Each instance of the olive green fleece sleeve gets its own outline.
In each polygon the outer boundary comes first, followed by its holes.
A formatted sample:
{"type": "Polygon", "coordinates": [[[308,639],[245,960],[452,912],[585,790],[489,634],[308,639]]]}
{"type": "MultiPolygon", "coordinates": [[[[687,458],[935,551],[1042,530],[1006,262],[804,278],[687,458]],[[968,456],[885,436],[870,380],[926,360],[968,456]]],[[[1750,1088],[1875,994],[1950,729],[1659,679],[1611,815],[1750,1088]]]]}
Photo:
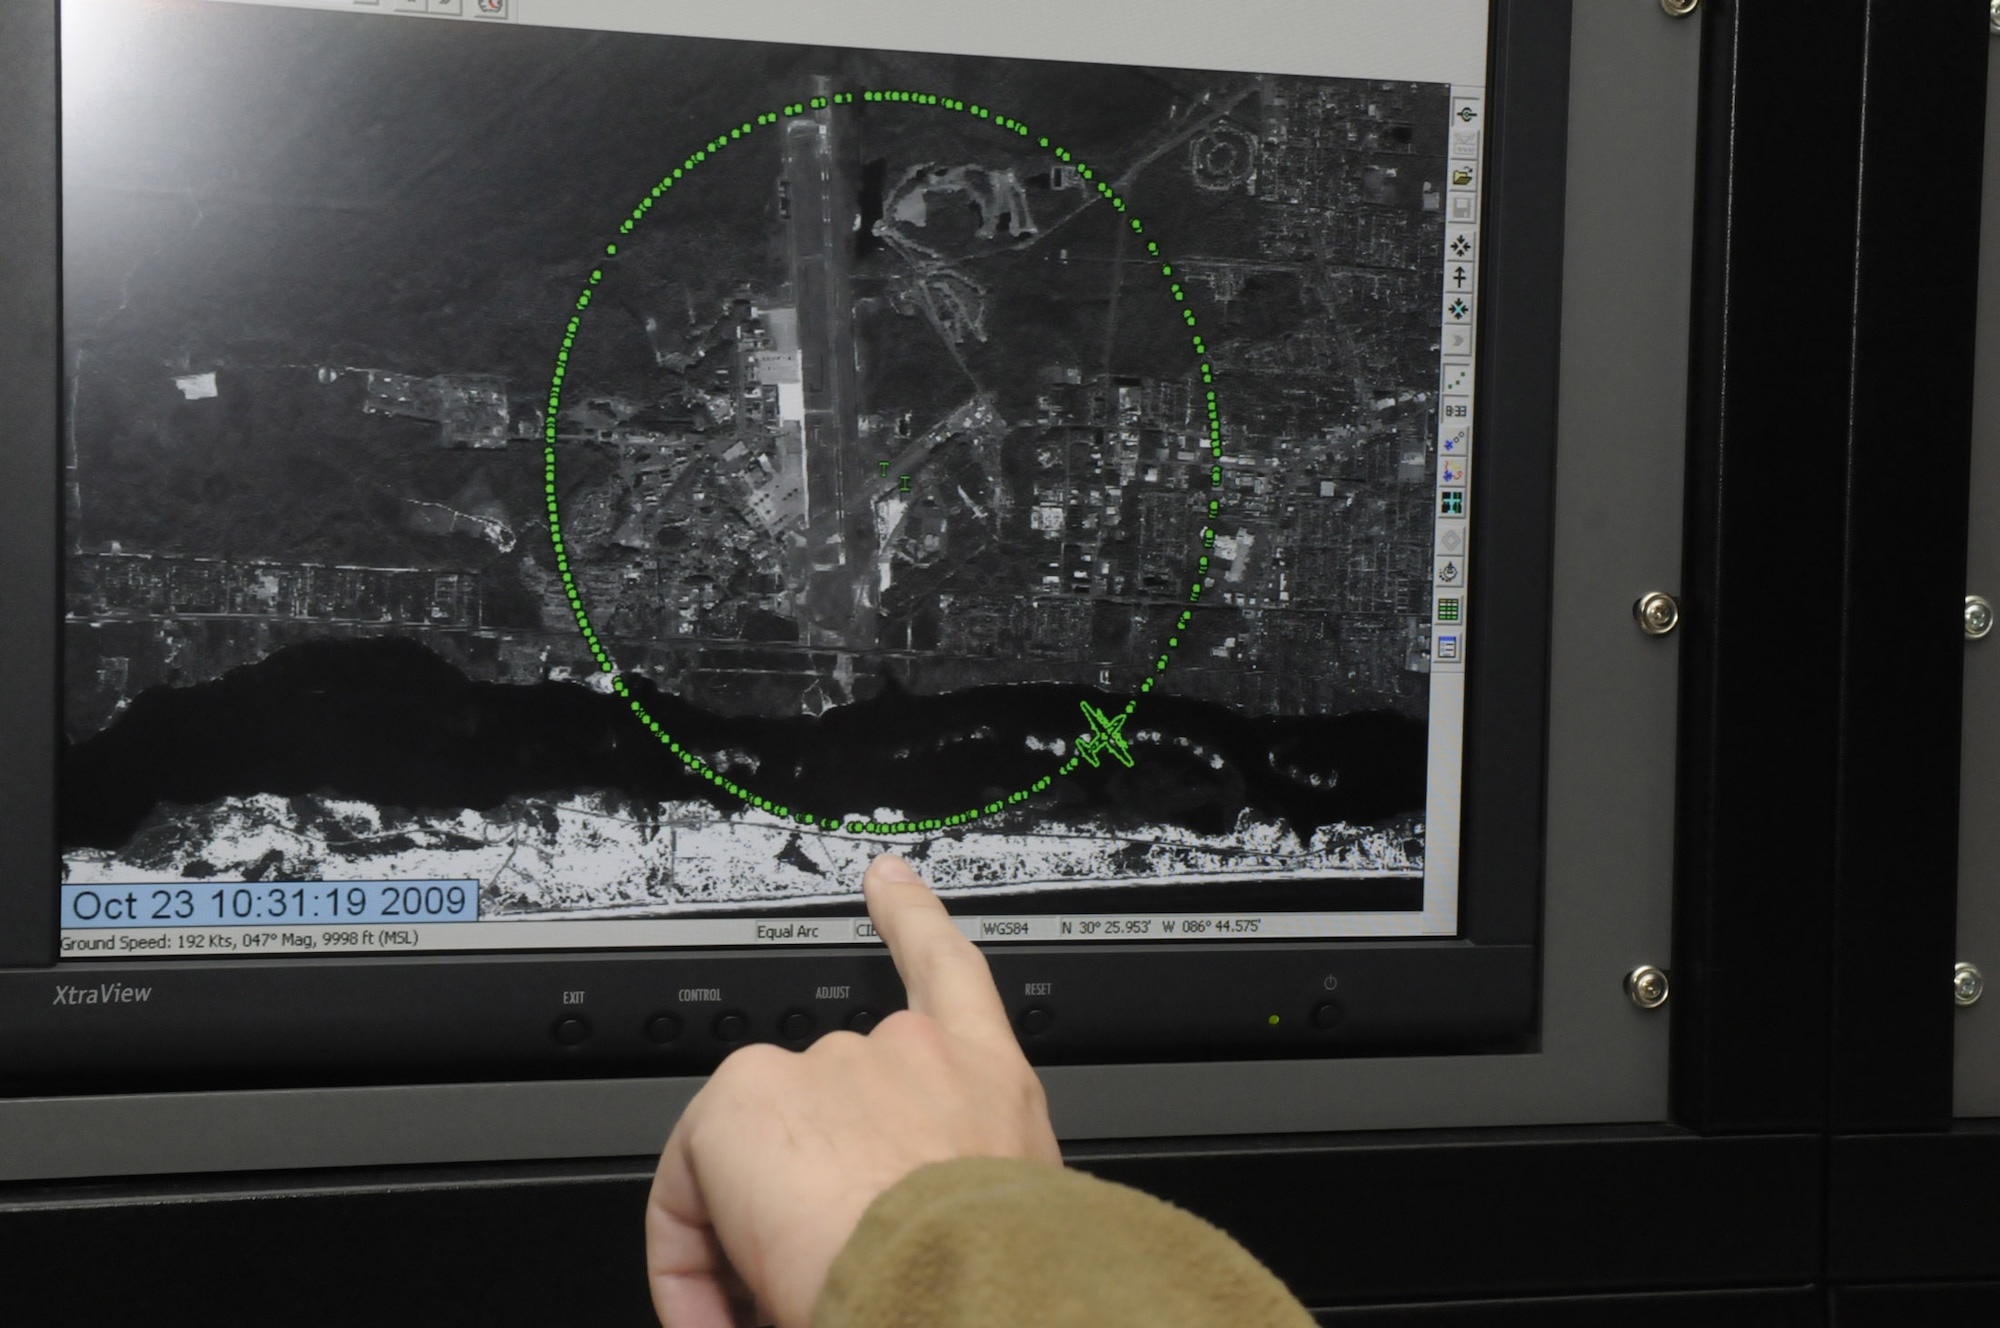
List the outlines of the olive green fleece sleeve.
{"type": "Polygon", "coordinates": [[[831,1267],[813,1319],[813,1328],[1260,1328],[1312,1328],[1312,1319],[1276,1278],[1226,1234],[1193,1215],[1143,1193],[1045,1162],[970,1158],[919,1168],[876,1199],[831,1267]]]}

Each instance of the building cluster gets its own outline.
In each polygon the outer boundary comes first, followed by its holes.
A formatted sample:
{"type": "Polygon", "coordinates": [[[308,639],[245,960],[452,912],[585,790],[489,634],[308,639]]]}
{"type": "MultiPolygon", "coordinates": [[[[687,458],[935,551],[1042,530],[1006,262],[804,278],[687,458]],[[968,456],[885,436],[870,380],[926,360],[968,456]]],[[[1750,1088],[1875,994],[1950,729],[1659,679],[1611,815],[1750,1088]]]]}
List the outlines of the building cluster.
{"type": "Polygon", "coordinates": [[[432,628],[474,628],[480,622],[480,586],[477,574],[418,569],[273,562],[264,560],[101,552],[71,557],[66,615],[74,621],[131,618],[246,618],[374,625],[408,624],[432,628]]]}
{"type": "MultiPolygon", "coordinates": [[[[745,298],[731,302],[732,317],[712,329],[686,367],[703,366],[689,393],[692,403],[648,412],[624,400],[587,401],[565,411],[559,425],[564,446],[588,441],[614,462],[609,480],[571,490],[563,498],[564,529],[575,575],[599,629],[629,640],[795,640],[795,574],[806,515],[803,390],[796,310],[745,298]]],[[[544,588],[550,622],[568,617],[566,597],[552,578],[544,588]]]]}
{"type": "MultiPolygon", "coordinates": [[[[132,696],[156,686],[203,683],[289,646],[330,638],[388,635],[416,637],[449,662],[475,676],[533,683],[548,675],[550,651],[542,641],[532,668],[514,672],[505,658],[508,636],[483,625],[481,578],[469,572],[128,553],[113,550],[72,554],[66,591],[66,723],[75,734],[96,731],[132,696]]],[[[556,651],[558,657],[583,654],[580,649],[556,651]]]]}
{"type": "Polygon", "coordinates": [[[489,375],[445,375],[425,377],[372,369],[366,371],[366,393],[362,407],[367,413],[409,417],[438,423],[440,445],[451,448],[503,449],[511,436],[532,436],[535,421],[524,421],[522,428],[513,429],[505,381],[489,375]]]}

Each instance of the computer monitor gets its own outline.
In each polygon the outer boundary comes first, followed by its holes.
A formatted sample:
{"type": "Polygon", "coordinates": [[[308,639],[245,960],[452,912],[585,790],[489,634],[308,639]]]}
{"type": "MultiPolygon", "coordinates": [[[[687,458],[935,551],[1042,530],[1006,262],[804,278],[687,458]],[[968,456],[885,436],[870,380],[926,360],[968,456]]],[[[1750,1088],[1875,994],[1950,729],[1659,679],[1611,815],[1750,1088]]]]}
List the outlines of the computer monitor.
{"type": "Polygon", "coordinates": [[[6,531],[8,567],[61,585],[59,697],[11,695],[23,717],[60,702],[56,816],[3,888],[46,903],[1,980],[29,992],[0,1033],[22,1082],[98,1087],[700,1071],[745,1039],[801,1046],[831,1028],[865,1029],[902,1000],[857,893],[874,854],[910,858],[988,954],[1030,1056],[1044,1062],[1518,1052],[1535,1046],[1568,13],[1478,0],[1359,0],[1231,14],[1180,1],[1123,9],[647,5],[610,0],[65,1],[61,6],[61,403],[54,529],[6,531]]]}

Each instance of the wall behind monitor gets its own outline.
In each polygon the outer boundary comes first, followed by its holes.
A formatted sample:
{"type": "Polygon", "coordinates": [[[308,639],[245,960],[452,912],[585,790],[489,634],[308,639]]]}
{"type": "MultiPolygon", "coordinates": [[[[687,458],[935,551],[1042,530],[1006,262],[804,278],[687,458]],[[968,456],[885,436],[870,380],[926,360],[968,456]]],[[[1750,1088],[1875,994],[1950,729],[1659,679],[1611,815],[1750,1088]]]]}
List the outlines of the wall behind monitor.
{"type": "MultiPolygon", "coordinates": [[[[1045,1068],[1057,1128],[1068,1139],[1661,1120],[1666,1117],[1668,1011],[1639,1012],[1621,989],[1624,974],[1643,962],[1670,966],[1677,643],[1638,634],[1630,606],[1644,591],[1677,588],[1681,539],[1700,25],[1666,18],[1655,4],[1578,4],[1572,22],[1564,269],[1559,297],[1562,332],[1556,491],[1541,1048],[1532,1055],[1045,1068]]],[[[660,1079],[26,1099],[0,1103],[0,1179],[640,1155],[654,1151],[699,1081],[660,1079]]]]}

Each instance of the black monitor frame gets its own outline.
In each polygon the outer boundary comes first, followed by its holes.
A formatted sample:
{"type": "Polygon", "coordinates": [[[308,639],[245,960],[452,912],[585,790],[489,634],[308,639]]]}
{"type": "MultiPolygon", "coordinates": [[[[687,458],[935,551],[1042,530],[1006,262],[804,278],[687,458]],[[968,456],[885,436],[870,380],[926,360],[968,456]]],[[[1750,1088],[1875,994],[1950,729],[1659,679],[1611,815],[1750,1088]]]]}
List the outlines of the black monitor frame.
{"type": "MultiPolygon", "coordinates": [[[[778,1040],[779,1019],[802,1010],[823,1030],[861,1009],[879,1015],[904,1000],[886,955],[853,950],[572,952],[263,960],[55,963],[61,545],[60,154],[56,0],[37,0],[0,16],[0,50],[12,76],[0,81],[0,230],[0,375],[11,439],[0,456],[0,664],[0,1076],[2,1092],[400,1082],[701,1072],[727,1052],[717,1016],[744,1015],[750,1039],[778,1040]],[[151,988],[145,1002],[73,1006],[55,994],[68,986],[151,988]],[[581,1015],[587,1037],[573,1045],[555,1037],[557,1021],[581,1015]],[[646,1036],[660,1014],[674,1017],[679,1035],[665,1046],[646,1036]],[[684,988],[719,989],[719,1004],[681,1003],[684,988]],[[850,989],[836,1006],[814,999],[821,986],[850,989]]],[[[1047,1063],[1533,1051],[1537,1036],[1554,467],[1568,85],[1569,4],[1494,0],[1488,81],[1490,185],[1482,234],[1479,385],[1475,421],[1482,456],[1473,546],[1459,931],[1457,939],[990,948],[989,955],[1007,1005],[1017,1017],[1036,1006],[1054,1017],[1022,1037],[1032,1059],[1047,1063]]]]}

